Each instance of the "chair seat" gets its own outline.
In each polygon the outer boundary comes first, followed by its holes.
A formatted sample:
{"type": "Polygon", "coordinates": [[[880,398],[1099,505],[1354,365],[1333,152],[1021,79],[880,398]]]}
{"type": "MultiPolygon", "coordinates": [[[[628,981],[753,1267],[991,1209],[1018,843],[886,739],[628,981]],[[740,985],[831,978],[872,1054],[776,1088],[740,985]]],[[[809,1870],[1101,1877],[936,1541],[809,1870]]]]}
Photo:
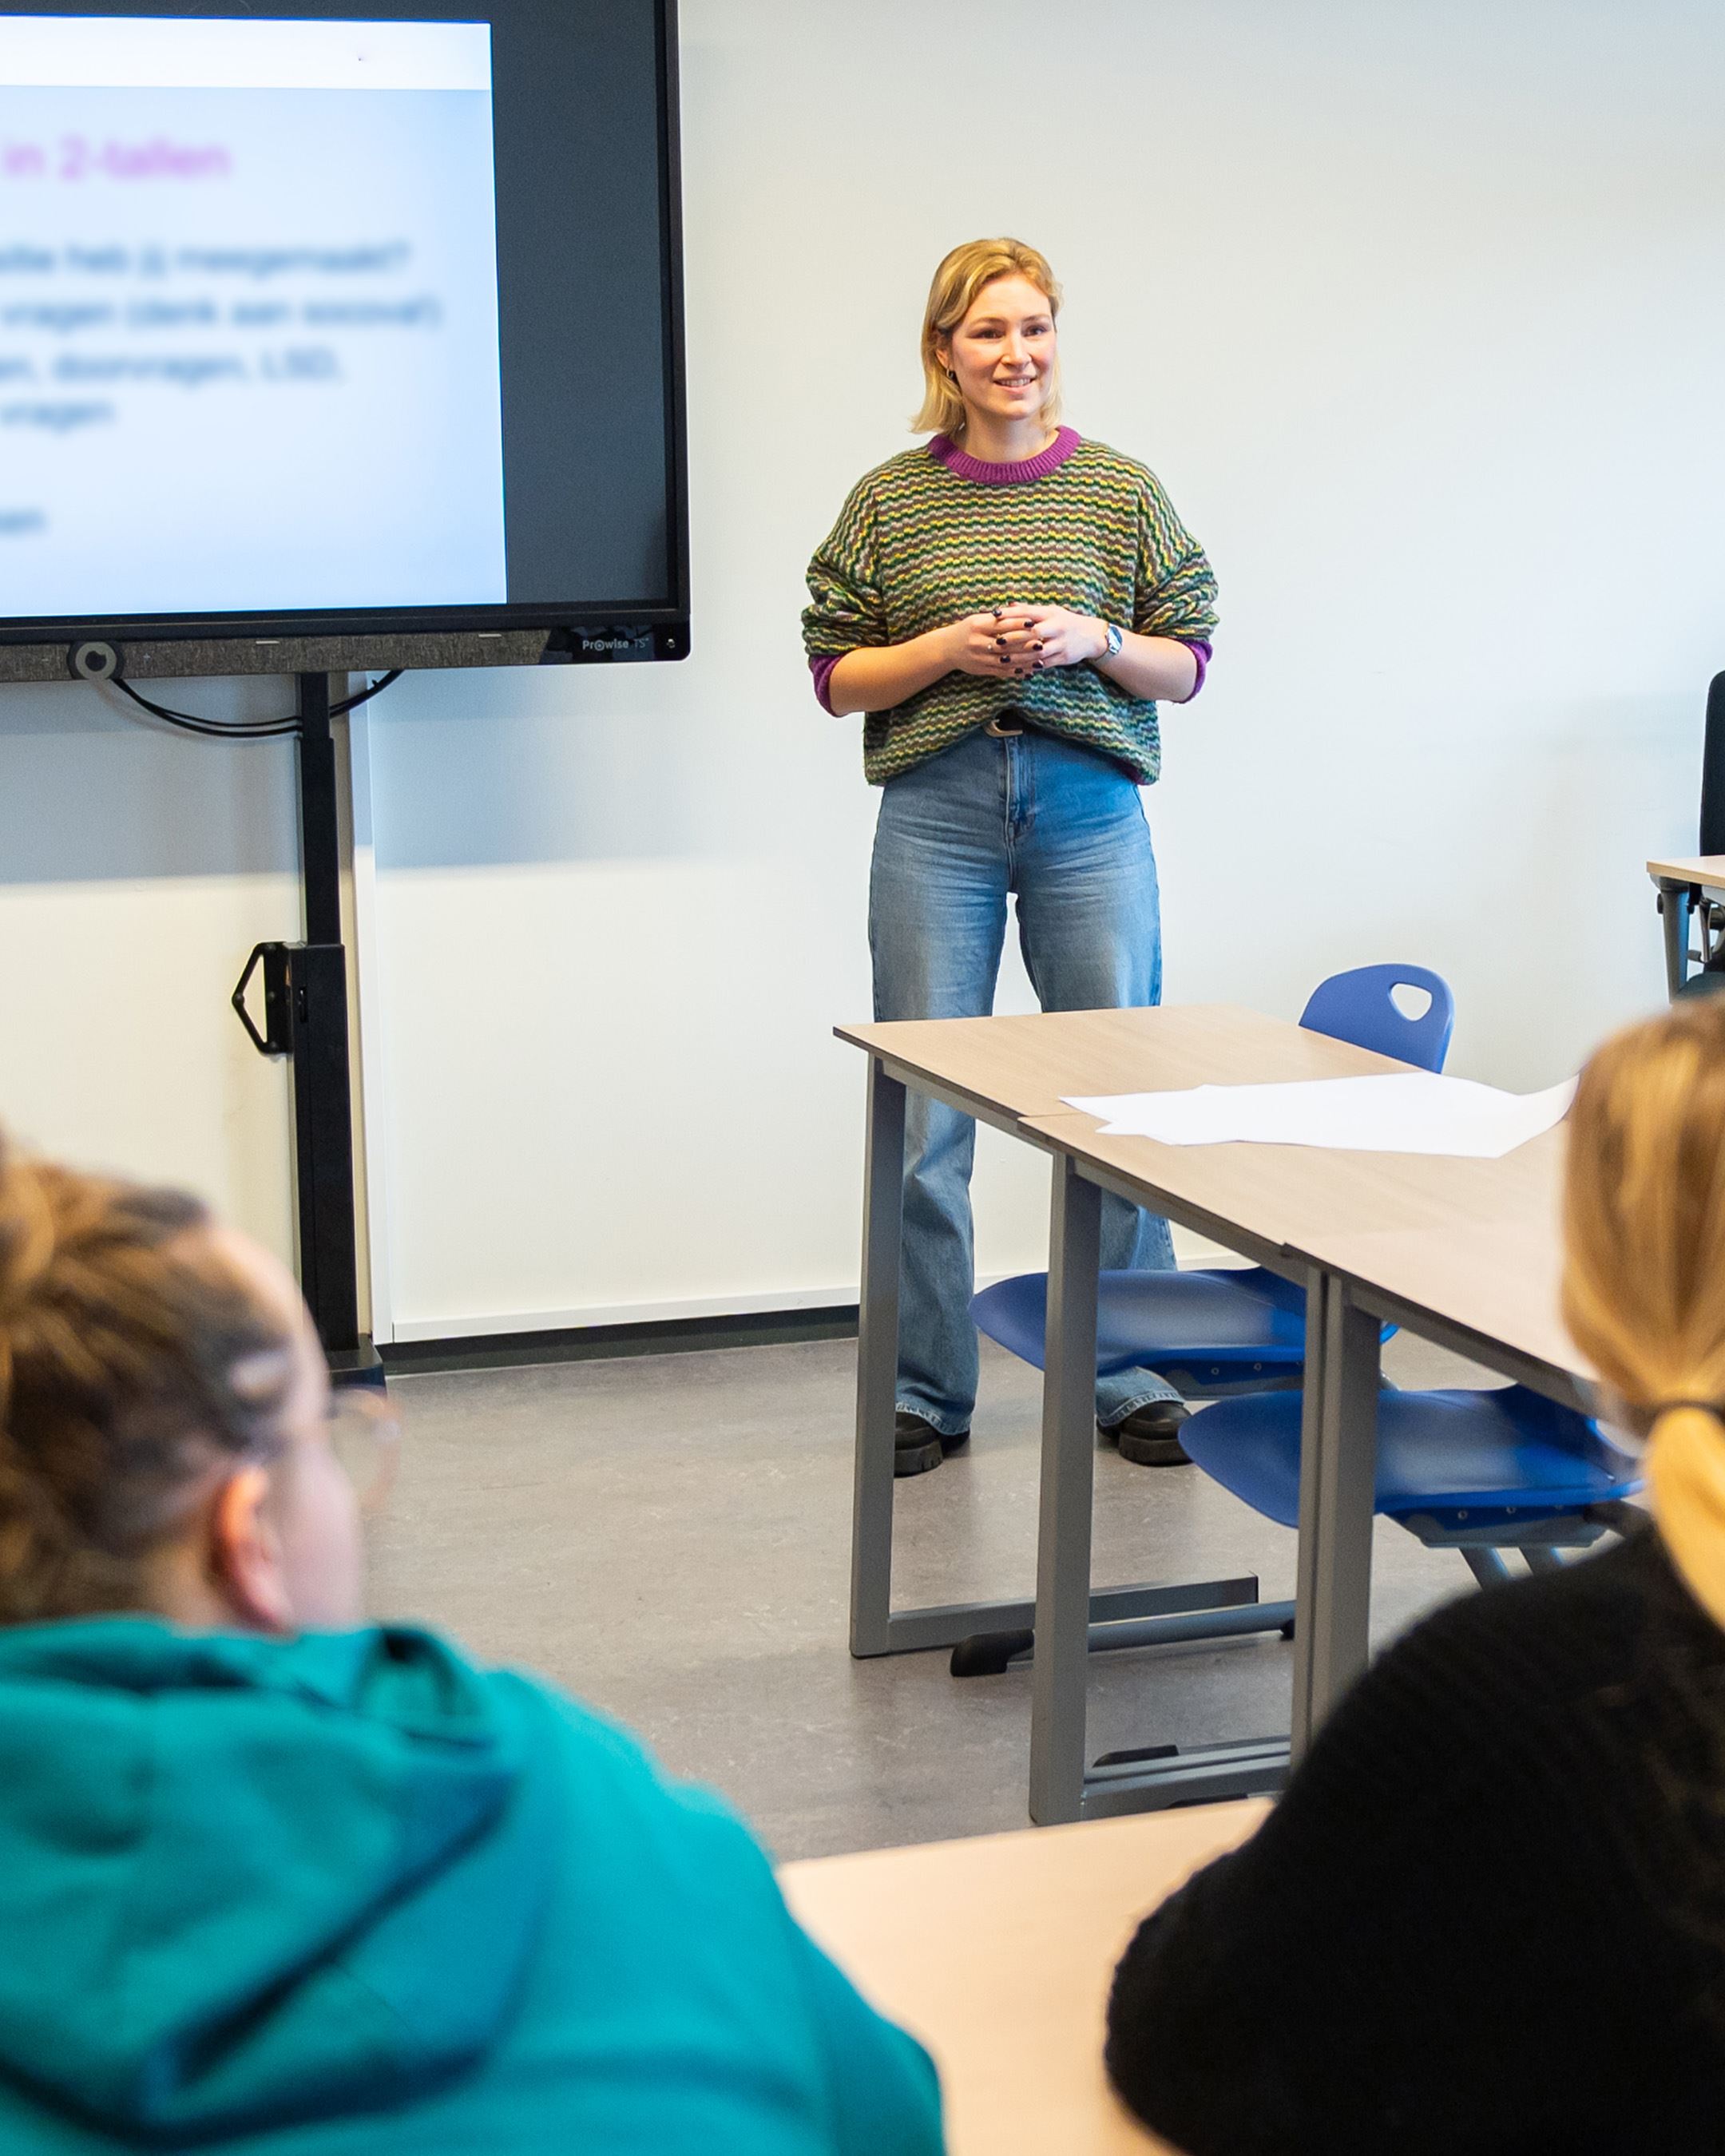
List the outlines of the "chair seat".
{"type": "MultiPolygon", "coordinates": [[[[1634,1462],[1605,1442],[1584,1418],[1518,1385],[1489,1390],[1383,1391],[1379,1395],[1375,1511],[1389,1517],[1435,1516],[1451,1525],[1480,1526],[1491,1515],[1509,1524],[1542,1513],[1569,1512],[1631,1494],[1640,1486],[1634,1462]]],[[[1301,1450],[1301,1394],[1286,1392],[1232,1398],[1202,1409],[1181,1430],[1182,1444],[1204,1471],[1260,1513],[1288,1527],[1297,1526],[1301,1450]]]]}
{"type": "MultiPolygon", "coordinates": [[[[1101,1374],[1133,1368],[1180,1368],[1203,1383],[1297,1373],[1304,1363],[1305,1295],[1303,1288],[1261,1268],[1202,1271],[1104,1271],[1099,1278],[1097,1368],[1101,1374]]],[[[971,1304],[972,1318],[982,1332],[1039,1368],[1045,1365],[1047,1276],[1039,1272],[1002,1281],[979,1292],[971,1304]]]]}

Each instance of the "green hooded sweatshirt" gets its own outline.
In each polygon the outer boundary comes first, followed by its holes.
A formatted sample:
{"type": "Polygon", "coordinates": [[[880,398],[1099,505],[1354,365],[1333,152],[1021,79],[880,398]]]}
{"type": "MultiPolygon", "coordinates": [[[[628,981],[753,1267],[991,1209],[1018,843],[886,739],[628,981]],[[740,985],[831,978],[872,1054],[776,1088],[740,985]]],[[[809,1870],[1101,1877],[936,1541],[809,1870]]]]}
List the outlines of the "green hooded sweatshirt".
{"type": "Polygon", "coordinates": [[[714,1798],[667,1783],[630,1739],[528,1678],[477,1670],[434,1635],[402,1628],[274,1640],[180,1632],[152,1620],[117,1617],[0,1630],[0,2152],[63,2156],[133,2147],[270,2151],[270,2156],[509,2156],[524,2150],[601,2156],[937,2156],[942,2146],[937,2078],[922,2050],[873,2013],[791,1919],[757,1844],[714,1798]]]}

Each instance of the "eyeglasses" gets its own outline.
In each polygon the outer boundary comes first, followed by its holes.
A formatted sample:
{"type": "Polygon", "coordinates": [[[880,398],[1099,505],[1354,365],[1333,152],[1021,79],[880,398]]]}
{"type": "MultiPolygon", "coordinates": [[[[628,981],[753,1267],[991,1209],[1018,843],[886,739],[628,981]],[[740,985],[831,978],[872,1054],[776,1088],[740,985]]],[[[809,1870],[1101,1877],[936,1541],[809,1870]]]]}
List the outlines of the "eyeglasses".
{"type": "Polygon", "coordinates": [[[374,1515],[388,1499],[398,1464],[403,1426],[393,1406],[383,1392],[369,1387],[347,1386],[333,1393],[327,1414],[331,1448],[352,1487],[362,1513],[374,1515]]]}

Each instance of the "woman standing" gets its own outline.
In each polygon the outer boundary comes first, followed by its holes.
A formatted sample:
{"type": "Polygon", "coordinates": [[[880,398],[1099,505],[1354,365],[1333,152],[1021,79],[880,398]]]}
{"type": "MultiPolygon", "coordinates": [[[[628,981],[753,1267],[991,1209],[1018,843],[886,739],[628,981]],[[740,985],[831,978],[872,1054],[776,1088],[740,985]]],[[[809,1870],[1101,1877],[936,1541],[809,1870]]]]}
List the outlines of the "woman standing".
{"type": "MultiPolygon", "coordinates": [[[[1027,972],[1045,1011],[1142,1006],[1159,1000],[1161,954],[1155,860],[1137,789],[1159,773],[1157,699],[1187,701],[1202,684],[1215,620],[1214,573],[1153,475],[1138,463],[1059,424],[1058,285],[1044,256],[1019,241],[971,241],[950,253],[934,275],[921,341],[927,393],[914,426],[935,436],[865,475],[810,565],[803,630],[818,696],[834,715],[863,711],[865,776],[883,788],[870,880],[870,937],[877,1020],[979,1015],[992,1009],[1011,893],[1027,972]]],[[[898,1473],[923,1472],[968,1436],[978,1373],[969,1186],[975,1137],[973,1121],[915,1092],[909,1100],[896,1422],[898,1473]]],[[[1138,1369],[1098,1383],[1097,1419],[1127,1458],[1153,1466],[1184,1461],[1177,1433],[1187,1411],[1164,1379],[1138,1369]]],[[[1167,1223],[1105,1197],[1101,1260],[1106,1269],[1168,1269],[1174,1264],[1167,1223]]]]}

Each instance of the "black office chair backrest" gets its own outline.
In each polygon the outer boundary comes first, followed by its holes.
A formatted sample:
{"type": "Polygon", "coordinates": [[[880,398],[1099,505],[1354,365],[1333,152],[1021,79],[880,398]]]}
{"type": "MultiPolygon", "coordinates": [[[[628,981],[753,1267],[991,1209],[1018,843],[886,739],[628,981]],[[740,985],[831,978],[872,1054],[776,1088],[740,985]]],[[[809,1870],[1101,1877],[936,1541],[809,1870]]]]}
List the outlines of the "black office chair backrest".
{"type": "Polygon", "coordinates": [[[1700,814],[1700,853],[1704,855],[1725,853],[1725,671],[1714,675],[1708,691],[1700,814]]]}

